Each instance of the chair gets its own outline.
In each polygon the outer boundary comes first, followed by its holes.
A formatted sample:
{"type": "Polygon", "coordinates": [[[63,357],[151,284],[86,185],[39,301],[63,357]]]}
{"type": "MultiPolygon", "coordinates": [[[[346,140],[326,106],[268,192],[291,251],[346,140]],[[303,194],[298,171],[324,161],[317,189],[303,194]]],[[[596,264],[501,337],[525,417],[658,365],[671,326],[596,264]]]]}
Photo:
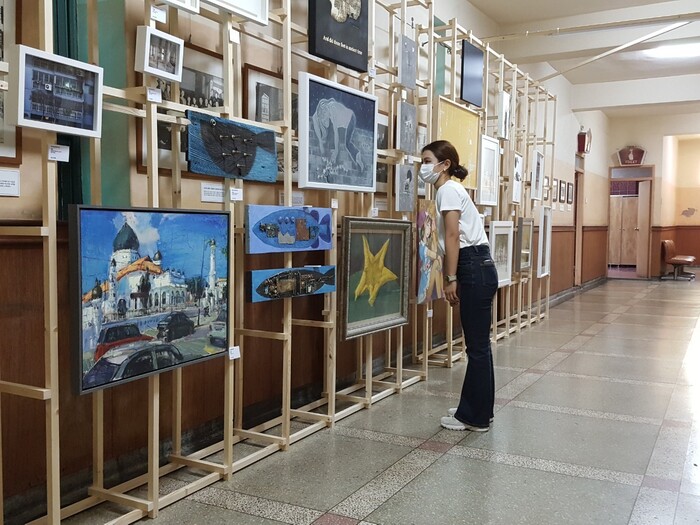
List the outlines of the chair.
{"type": "MultiPolygon", "coordinates": [[[[673,280],[682,279],[686,279],[691,280],[695,278],[695,274],[684,270],[684,265],[694,265],[696,260],[695,256],[681,255],[676,254],[675,244],[673,240],[662,240],[662,243],[664,255],[664,262],[669,265],[673,265],[673,280]]],[[[671,274],[670,273],[665,276],[662,276],[662,280],[665,277],[670,278],[671,274]]]]}

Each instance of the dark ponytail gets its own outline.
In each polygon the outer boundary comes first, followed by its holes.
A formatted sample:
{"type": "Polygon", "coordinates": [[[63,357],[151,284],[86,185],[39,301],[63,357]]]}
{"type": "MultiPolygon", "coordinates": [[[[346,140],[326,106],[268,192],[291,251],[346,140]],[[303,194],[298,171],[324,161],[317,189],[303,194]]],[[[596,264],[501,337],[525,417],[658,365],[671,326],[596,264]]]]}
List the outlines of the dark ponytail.
{"type": "Polygon", "coordinates": [[[463,181],[468,175],[468,170],[459,164],[459,155],[454,147],[449,141],[443,140],[437,140],[425,146],[420,152],[431,151],[438,161],[439,163],[449,159],[451,163],[448,171],[449,175],[463,181]]]}

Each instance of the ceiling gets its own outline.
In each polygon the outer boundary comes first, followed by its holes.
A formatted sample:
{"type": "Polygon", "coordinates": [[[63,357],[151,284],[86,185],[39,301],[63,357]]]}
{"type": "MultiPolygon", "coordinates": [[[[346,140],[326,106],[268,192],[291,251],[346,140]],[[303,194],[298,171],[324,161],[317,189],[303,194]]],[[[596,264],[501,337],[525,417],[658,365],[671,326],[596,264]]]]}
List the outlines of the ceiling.
{"type": "MultiPolygon", "coordinates": [[[[692,0],[469,0],[471,4],[499,25],[501,32],[495,35],[478,35],[513,62],[521,66],[545,62],[574,85],[589,85],[616,82],[618,89],[625,89],[625,82],[630,81],[630,90],[645,90],[640,81],[669,77],[668,88],[672,89],[682,85],[684,81],[700,74],[700,58],[670,59],[649,58],[643,51],[664,44],[700,43],[700,1],[692,0]],[[641,42],[579,67],[574,67],[592,58],[637,40],[641,42]],[[649,39],[648,35],[666,30],[674,23],[686,24],[649,39]]],[[[700,109],[700,92],[694,101],[686,94],[659,93],[659,99],[647,109],[656,114],[681,112],[693,108],[700,109]]],[[[634,106],[604,105],[600,108],[610,116],[622,116],[628,114],[639,114],[639,104],[634,106]]]]}

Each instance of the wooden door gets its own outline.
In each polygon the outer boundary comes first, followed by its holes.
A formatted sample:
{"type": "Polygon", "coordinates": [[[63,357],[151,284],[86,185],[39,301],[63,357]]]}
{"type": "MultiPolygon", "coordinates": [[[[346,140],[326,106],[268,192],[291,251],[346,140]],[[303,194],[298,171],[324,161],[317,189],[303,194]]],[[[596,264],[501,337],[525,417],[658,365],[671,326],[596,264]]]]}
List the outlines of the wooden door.
{"type": "Polygon", "coordinates": [[[651,181],[639,182],[639,189],[637,223],[638,230],[637,253],[637,276],[645,278],[649,276],[649,266],[650,226],[651,194],[651,181]]]}
{"type": "Polygon", "coordinates": [[[638,197],[622,197],[622,225],[620,255],[620,264],[625,265],[636,266],[637,262],[638,227],[637,223],[638,217],[638,197]]]}
{"type": "Polygon", "coordinates": [[[613,265],[620,265],[620,255],[622,220],[621,216],[622,210],[622,197],[616,196],[610,196],[610,209],[609,232],[608,255],[608,264],[613,265]]]}

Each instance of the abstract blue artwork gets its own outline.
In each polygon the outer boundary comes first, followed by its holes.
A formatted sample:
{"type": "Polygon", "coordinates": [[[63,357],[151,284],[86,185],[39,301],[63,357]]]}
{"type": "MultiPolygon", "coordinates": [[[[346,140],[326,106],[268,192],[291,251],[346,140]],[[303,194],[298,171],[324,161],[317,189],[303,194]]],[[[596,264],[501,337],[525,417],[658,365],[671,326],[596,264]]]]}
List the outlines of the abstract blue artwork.
{"type": "Polygon", "coordinates": [[[275,133],[266,129],[188,110],[186,115],[190,122],[187,128],[188,144],[187,158],[189,171],[200,174],[264,182],[275,182],[277,178],[278,165],[276,149],[275,133]]]}
{"type": "Polygon", "coordinates": [[[298,251],[325,250],[331,249],[332,223],[331,225],[332,210],[328,208],[302,207],[291,207],[264,205],[246,205],[246,253],[251,254],[298,251]]]}
{"type": "Polygon", "coordinates": [[[248,276],[248,297],[250,302],[258,302],[309,295],[336,292],[335,277],[336,266],[309,266],[300,268],[290,268],[259,270],[249,271],[248,276]]]}

